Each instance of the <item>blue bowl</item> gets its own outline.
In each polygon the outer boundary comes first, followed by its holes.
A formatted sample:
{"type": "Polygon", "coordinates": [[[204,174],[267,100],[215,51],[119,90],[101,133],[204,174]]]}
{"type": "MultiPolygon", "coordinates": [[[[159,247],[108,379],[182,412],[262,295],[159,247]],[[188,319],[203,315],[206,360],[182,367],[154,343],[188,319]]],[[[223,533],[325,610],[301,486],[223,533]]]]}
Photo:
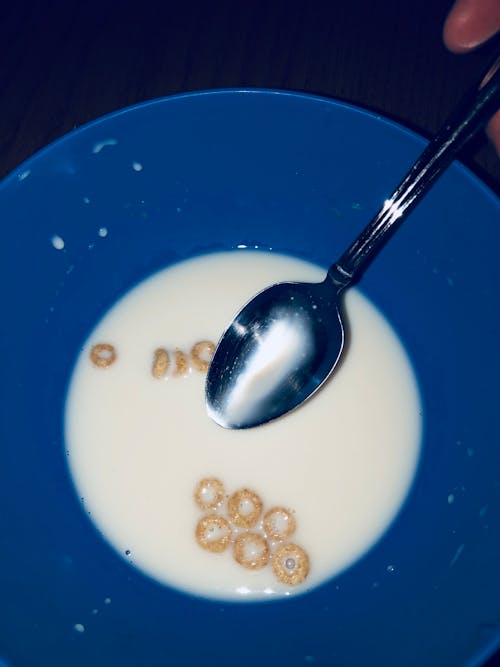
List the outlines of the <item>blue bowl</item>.
{"type": "Polygon", "coordinates": [[[269,603],[230,604],[198,599],[161,586],[124,562],[93,528],[74,491],[65,459],[63,412],[68,381],[81,344],[108,307],[134,284],[163,266],[200,253],[246,245],[275,249],[328,265],[359,232],[424,146],[423,139],[390,121],[345,104],[301,94],[252,90],[228,90],[175,96],[121,111],[73,132],[27,161],[0,184],[2,323],[0,486],[0,666],[5,667],[116,665],[295,665],[314,664],[440,667],[476,664],[500,643],[500,449],[498,445],[499,288],[500,205],[494,195],[461,165],[455,163],[371,266],[360,285],[396,328],[416,368],[424,405],[424,437],[418,474],[406,503],[387,533],[360,561],[332,581],[303,596],[269,603]],[[96,232],[101,226],[113,230],[103,241],[96,232]],[[86,632],[74,631],[79,622],[86,632]]]}

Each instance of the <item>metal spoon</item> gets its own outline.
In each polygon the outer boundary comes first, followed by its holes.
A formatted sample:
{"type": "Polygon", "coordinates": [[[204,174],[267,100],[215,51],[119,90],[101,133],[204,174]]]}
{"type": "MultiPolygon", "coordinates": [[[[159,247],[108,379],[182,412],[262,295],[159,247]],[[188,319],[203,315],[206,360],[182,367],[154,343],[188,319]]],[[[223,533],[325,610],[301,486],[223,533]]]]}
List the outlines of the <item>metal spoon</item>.
{"type": "Polygon", "coordinates": [[[244,306],[225,331],[217,347],[207,375],[206,386],[206,402],[208,414],[220,425],[227,428],[249,428],[265,423],[294,409],[318,390],[337,365],[342,353],[345,337],[342,315],[342,292],[355,282],[384,244],[442,174],[465,144],[481,129],[500,106],[500,57],[479,84],[462,102],[437,135],[429,144],[396,190],[360,235],[329,270],[323,283],[279,283],[261,292],[244,306]]]}

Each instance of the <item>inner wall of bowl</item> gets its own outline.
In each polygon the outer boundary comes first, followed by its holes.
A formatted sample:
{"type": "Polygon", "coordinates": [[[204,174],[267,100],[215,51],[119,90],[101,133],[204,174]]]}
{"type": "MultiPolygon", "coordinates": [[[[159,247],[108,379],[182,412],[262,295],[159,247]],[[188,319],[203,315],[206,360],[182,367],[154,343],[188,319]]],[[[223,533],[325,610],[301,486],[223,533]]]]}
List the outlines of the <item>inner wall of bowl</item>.
{"type": "MultiPolygon", "coordinates": [[[[215,655],[223,654],[213,638],[223,608],[159,587],[120,561],[83,515],[65,464],[62,419],[67,384],[82,342],[112,303],[133,285],[163,266],[197,254],[242,246],[278,250],[328,266],[344,250],[369,219],[420,150],[423,141],[393,125],[346,106],[304,96],[257,92],[219,93],[173,98],[124,112],[84,128],[22,166],[0,188],[6,252],[2,270],[9,285],[3,305],[13,327],[3,373],[11,381],[9,397],[0,407],[7,438],[2,454],[9,479],[1,492],[15,499],[16,512],[7,518],[2,581],[10,603],[0,613],[11,656],[43,655],[54,664],[83,664],[92,651],[74,654],[72,625],[92,625],[87,642],[99,641],[103,657],[132,664],[123,641],[118,649],[111,639],[128,632],[152,665],[168,643],[169,656],[197,656],[190,639],[192,627],[215,655]],[[30,646],[22,649],[26,627],[35,628],[30,646]],[[57,659],[50,647],[59,646],[57,659]]],[[[412,493],[392,528],[364,559],[331,583],[300,599],[281,603],[278,622],[270,605],[234,607],[225,632],[236,643],[248,622],[263,628],[272,617],[277,633],[299,626],[288,644],[269,654],[267,631],[256,638],[245,660],[280,658],[291,664],[299,654],[326,658],[334,652],[342,664],[365,665],[367,659],[405,664],[450,665],[472,654],[495,634],[500,596],[499,538],[491,528],[499,518],[500,492],[495,395],[500,363],[497,344],[499,315],[492,307],[500,275],[493,249],[499,240],[497,201],[464,170],[453,167],[371,266],[359,285],[397,330],[414,364],[424,403],[425,430],[422,461],[412,493]],[[471,280],[470,259],[482,257],[481,283],[471,280]]]]}

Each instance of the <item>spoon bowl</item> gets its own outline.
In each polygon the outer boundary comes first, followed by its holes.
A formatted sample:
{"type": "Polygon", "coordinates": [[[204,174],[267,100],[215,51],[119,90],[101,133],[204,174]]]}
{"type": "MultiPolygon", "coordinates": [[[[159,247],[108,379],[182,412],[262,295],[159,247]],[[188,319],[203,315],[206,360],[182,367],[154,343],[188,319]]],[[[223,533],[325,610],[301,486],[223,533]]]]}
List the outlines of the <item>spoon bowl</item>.
{"type": "Polygon", "coordinates": [[[207,391],[210,396],[209,414],[218,423],[227,428],[248,428],[262,423],[262,414],[268,415],[267,421],[293,409],[318,390],[334,369],[342,353],[345,337],[341,313],[340,288],[328,274],[322,283],[279,283],[261,292],[243,307],[225,332],[217,349],[216,363],[211,364],[207,377],[207,391]]]}

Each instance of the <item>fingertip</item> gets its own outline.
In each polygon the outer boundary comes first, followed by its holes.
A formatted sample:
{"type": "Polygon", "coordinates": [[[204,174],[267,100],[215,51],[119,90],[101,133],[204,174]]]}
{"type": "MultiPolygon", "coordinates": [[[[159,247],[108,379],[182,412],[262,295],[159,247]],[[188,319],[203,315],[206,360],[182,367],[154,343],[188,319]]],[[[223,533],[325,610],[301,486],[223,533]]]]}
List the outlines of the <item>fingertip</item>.
{"type": "Polygon", "coordinates": [[[464,10],[462,0],[457,0],[446,17],[443,27],[443,40],[446,47],[453,53],[463,53],[469,51],[468,40],[464,39],[464,35],[468,38],[467,29],[468,19],[467,14],[464,10]]]}
{"type": "Polygon", "coordinates": [[[464,53],[476,48],[492,37],[500,28],[500,2],[496,0],[482,0],[478,2],[474,0],[456,0],[445,21],[443,28],[443,40],[447,48],[454,53],[464,53]]]}

